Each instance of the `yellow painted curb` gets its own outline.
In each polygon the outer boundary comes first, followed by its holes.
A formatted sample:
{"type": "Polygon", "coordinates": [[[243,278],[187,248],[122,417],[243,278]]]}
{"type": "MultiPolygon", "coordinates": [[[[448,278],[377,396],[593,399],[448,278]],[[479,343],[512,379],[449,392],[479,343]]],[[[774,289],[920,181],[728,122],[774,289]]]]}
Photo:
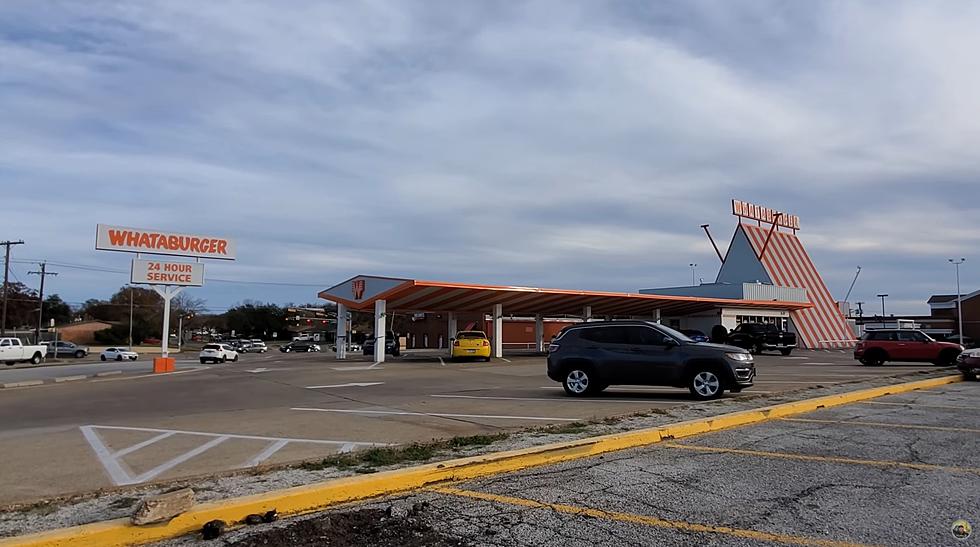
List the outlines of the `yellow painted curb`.
{"type": "Polygon", "coordinates": [[[608,452],[644,446],[668,440],[762,422],[767,420],[899,393],[941,386],[959,381],[961,377],[957,375],[873,388],[793,402],[651,428],[464,458],[371,474],[332,480],[293,488],[202,504],[164,524],[135,526],[126,518],[54,530],[0,540],[0,547],[51,547],[64,545],[102,547],[133,545],[166,539],[198,531],[208,521],[218,519],[230,523],[240,522],[246,515],[276,509],[281,515],[296,515],[343,503],[367,499],[413,490],[441,482],[470,479],[594,456],[608,452]]]}

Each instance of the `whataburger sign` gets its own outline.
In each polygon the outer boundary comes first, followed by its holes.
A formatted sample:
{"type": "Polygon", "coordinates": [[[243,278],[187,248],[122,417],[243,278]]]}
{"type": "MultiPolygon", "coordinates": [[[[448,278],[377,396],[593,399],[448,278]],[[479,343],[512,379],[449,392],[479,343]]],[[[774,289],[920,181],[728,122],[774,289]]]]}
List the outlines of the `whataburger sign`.
{"type": "Polygon", "coordinates": [[[235,248],[234,241],[226,238],[198,235],[193,235],[99,224],[97,228],[96,250],[104,250],[179,256],[231,260],[235,260],[235,248]]]}

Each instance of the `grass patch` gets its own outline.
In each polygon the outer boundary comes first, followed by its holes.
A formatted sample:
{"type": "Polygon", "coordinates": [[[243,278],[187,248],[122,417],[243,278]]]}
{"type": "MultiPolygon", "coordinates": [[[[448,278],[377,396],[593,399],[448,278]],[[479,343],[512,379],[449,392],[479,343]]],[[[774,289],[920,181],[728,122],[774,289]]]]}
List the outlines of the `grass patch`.
{"type": "Polygon", "coordinates": [[[590,425],[584,422],[571,422],[571,423],[548,427],[545,431],[552,434],[572,434],[581,433],[587,430],[590,425]]]}
{"type": "Polygon", "coordinates": [[[330,468],[335,468],[339,470],[353,470],[359,473],[369,473],[374,472],[376,467],[381,467],[404,463],[424,462],[436,456],[439,452],[447,450],[458,450],[471,447],[485,446],[508,437],[507,433],[480,435],[454,437],[447,440],[436,440],[425,443],[412,443],[405,445],[389,447],[375,447],[365,450],[352,453],[333,456],[316,461],[303,463],[300,467],[306,470],[320,470],[330,468]]]}
{"type": "Polygon", "coordinates": [[[126,496],[115,500],[110,503],[109,507],[113,509],[125,509],[130,508],[140,501],[139,499],[134,497],[130,497],[126,496]]]}

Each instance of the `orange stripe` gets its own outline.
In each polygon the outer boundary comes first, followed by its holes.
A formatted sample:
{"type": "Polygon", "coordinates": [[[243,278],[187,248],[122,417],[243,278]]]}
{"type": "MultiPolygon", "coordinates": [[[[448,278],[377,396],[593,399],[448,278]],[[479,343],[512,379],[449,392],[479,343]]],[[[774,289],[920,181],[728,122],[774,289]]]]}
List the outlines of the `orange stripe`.
{"type": "MultiPolygon", "coordinates": [[[[812,287],[812,281],[807,275],[806,267],[793,252],[792,243],[788,238],[780,237],[775,246],[785,262],[785,266],[793,278],[796,285],[807,289],[810,301],[817,307],[818,303],[812,287]]],[[[818,347],[820,339],[827,338],[829,332],[827,326],[818,313],[799,314],[806,317],[809,324],[809,333],[810,339],[807,347],[818,347]]]]}

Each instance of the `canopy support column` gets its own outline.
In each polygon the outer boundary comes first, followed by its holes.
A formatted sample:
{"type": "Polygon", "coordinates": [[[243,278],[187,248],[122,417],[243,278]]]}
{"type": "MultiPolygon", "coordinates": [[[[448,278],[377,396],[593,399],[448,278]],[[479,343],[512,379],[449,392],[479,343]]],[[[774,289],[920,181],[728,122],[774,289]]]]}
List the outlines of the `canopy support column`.
{"type": "Polygon", "coordinates": [[[447,337],[448,343],[448,347],[449,355],[452,356],[453,343],[455,340],[457,332],[457,320],[455,312],[448,312],[448,327],[447,329],[448,333],[447,337]]]}
{"type": "Polygon", "coordinates": [[[386,300],[380,299],[375,302],[375,332],[374,361],[377,363],[383,363],[385,359],[386,327],[386,300]]]}
{"type": "Polygon", "coordinates": [[[543,318],[541,314],[535,314],[535,345],[536,343],[535,351],[539,353],[543,353],[544,349],[544,331],[543,318]]]}
{"type": "Polygon", "coordinates": [[[493,358],[502,358],[503,336],[503,313],[501,304],[494,304],[493,309],[493,358]]]}
{"type": "Polygon", "coordinates": [[[344,304],[338,303],[336,313],[337,313],[336,346],[335,356],[337,360],[343,360],[347,358],[348,341],[347,336],[347,309],[344,304]]]}
{"type": "Polygon", "coordinates": [[[588,305],[583,307],[583,319],[585,322],[589,322],[593,320],[592,315],[592,305],[588,305]]]}

